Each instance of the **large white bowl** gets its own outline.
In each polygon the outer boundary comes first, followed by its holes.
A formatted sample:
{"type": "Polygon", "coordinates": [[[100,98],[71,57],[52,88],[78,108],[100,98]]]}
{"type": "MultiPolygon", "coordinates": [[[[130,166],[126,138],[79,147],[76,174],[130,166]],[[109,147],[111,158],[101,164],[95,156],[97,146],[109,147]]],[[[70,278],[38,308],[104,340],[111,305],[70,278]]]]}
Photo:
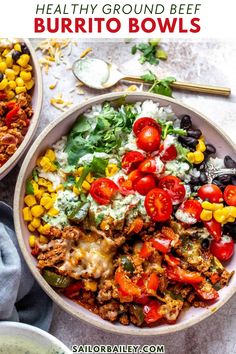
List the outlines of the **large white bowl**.
{"type": "MultiPolygon", "coordinates": [[[[0,341],[4,339],[8,345],[11,344],[17,345],[21,348],[28,349],[30,348],[24,348],[23,345],[27,343],[34,348],[38,352],[43,351],[42,350],[49,354],[57,353],[64,354],[72,354],[68,347],[66,347],[63,343],[53,336],[42,330],[36,327],[31,326],[26,324],[15,322],[4,321],[0,323],[0,341]]],[[[29,353],[33,353],[31,346],[29,353]]]]}
{"type": "MultiPolygon", "coordinates": [[[[176,324],[172,325],[165,324],[151,328],[138,328],[131,325],[127,326],[123,326],[119,324],[113,324],[104,320],[67,298],[55,292],[48,284],[41,275],[36,266],[36,259],[31,255],[28,242],[29,232],[22,216],[22,210],[24,203],[25,183],[35,165],[37,157],[44,152],[46,148],[61,138],[61,136],[67,134],[79,115],[81,114],[93,105],[117,99],[124,95],[124,93],[112,93],[91,99],[63,114],[60,118],[50,124],[35,141],[28,153],[21,168],[15,190],[14,205],[14,214],[15,226],[19,243],[23,254],[26,261],[37,281],[46,292],[58,305],[76,318],[81,319],[102,329],[121,334],[142,335],[155,335],[169,333],[184,329],[202,320],[210,315],[220,308],[236,292],[235,274],[231,280],[229,286],[224,288],[220,292],[220,298],[218,302],[208,308],[191,308],[187,311],[181,314],[176,324]]],[[[153,94],[143,93],[130,93],[126,95],[126,101],[131,103],[151,99],[163,106],[171,105],[174,112],[178,115],[185,114],[189,114],[195,125],[201,128],[207,140],[216,146],[219,157],[224,157],[225,153],[235,157],[235,146],[231,140],[219,129],[203,115],[187,106],[173,99],[167,98],[153,94]]],[[[236,252],[227,267],[231,271],[236,269],[236,252]]]]}
{"type": "Polygon", "coordinates": [[[25,42],[30,52],[31,60],[31,64],[33,68],[33,75],[35,79],[35,84],[32,90],[32,106],[34,113],[31,119],[30,125],[26,135],[25,136],[23,141],[19,147],[16,151],[10,158],[0,169],[0,180],[4,178],[13,168],[17,163],[31,142],[36,131],[39,121],[42,104],[43,95],[42,84],[42,78],[41,71],[35,51],[32,46],[28,39],[20,39],[25,42]]]}

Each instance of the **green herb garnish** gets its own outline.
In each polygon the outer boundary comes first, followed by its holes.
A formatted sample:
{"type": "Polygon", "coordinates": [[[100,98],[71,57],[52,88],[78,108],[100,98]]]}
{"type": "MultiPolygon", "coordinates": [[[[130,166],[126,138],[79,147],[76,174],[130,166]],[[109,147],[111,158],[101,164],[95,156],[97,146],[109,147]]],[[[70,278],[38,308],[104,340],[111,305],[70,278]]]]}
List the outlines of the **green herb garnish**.
{"type": "Polygon", "coordinates": [[[150,92],[166,96],[171,97],[172,97],[172,91],[171,84],[177,80],[173,77],[167,77],[159,80],[154,73],[152,73],[149,69],[149,71],[140,77],[146,82],[152,84],[151,88],[149,89],[149,93],[150,92]]]}
{"type": "Polygon", "coordinates": [[[159,60],[167,60],[168,55],[164,49],[160,47],[160,39],[152,39],[147,42],[149,43],[141,43],[137,44],[132,47],[131,52],[134,55],[138,51],[142,53],[139,59],[140,63],[143,64],[146,62],[150,63],[151,65],[155,65],[159,64],[159,60]]]}

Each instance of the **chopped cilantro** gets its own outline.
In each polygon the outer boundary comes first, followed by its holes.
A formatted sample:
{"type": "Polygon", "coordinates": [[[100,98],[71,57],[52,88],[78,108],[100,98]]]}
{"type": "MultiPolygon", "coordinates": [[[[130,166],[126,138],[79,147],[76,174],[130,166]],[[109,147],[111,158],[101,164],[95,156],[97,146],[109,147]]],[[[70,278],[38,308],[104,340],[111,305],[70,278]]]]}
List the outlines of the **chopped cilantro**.
{"type": "Polygon", "coordinates": [[[141,43],[137,44],[132,47],[131,52],[133,55],[137,53],[137,51],[141,52],[141,55],[139,59],[140,63],[143,64],[146,62],[150,63],[151,65],[155,65],[159,64],[159,60],[167,60],[168,55],[164,49],[160,47],[160,39],[152,39],[147,42],[149,43],[141,43]]]}
{"type": "Polygon", "coordinates": [[[150,92],[166,96],[171,97],[172,97],[172,91],[171,84],[177,80],[173,77],[167,77],[159,80],[154,73],[153,74],[150,70],[143,75],[140,77],[146,82],[152,84],[151,88],[149,89],[149,93],[150,92]]]}

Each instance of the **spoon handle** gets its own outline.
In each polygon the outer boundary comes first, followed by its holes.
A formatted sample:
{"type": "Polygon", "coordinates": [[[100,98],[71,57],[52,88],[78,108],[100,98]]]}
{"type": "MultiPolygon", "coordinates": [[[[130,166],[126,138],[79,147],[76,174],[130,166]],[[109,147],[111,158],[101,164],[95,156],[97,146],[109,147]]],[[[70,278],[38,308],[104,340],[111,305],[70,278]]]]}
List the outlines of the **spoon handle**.
{"type": "MultiPolygon", "coordinates": [[[[230,96],[231,90],[230,88],[224,87],[212,86],[200,84],[191,83],[185,82],[175,81],[170,85],[173,89],[180,90],[195,92],[200,93],[211,94],[223,96],[230,96]]],[[[153,85],[150,83],[145,82],[142,78],[141,78],[137,76],[127,76],[122,78],[122,80],[137,83],[142,83],[146,85],[153,85]]]]}

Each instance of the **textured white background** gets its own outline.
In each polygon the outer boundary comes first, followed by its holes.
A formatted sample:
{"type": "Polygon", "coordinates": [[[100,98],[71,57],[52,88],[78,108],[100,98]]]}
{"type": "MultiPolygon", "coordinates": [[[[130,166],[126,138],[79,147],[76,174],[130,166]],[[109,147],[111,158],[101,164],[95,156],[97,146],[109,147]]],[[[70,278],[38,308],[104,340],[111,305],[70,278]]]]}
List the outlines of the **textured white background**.
{"type": "MultiPolygon", "coordinates": [[[[150,68],[156,72],[159,77],[167,75],[175,76],[176,79],[231,87],[233,93],[231,99],[209,96],[198,95],[176,92],[174,94],[175,98],[199,110],[214,121],[235,141],[236,137],[236,98],[234,94],[236,90],[236,41],[205,40],[201,41],[166,40],[164,44],[168,50],[169,58],[166,63],[161,62],[159,66],[150,68]]],[[[53,321],[50,332],[69,346],[75,344],[165,344],[167,353],[189,354],[202,353],[217,354],[224,353],[229,354],[236,353],[236,338],[235,334],[236,322],[236,296],[234,296],[225,306],[212,316],[201,323],[187,330],[171,335],[150,337],[145,339],[126,336],[119,336],[104,332],[75,319],[56,307],[53,321]]],[[[69,63],[51,67],[48,75],[44,75],[44,100],[40,124],[37,134],[51,121],[59,116],[61,112],[50,106],[49,99],[62,92],[65,100],[73,100],[74,105],[97,92],[85,90],[85,95],[79,95],[69,92],[76,82],[69,68],[73,60],[77,58],[84,49],[91,46],[95,55],[101,58],[108,59],[119,65],[126,74],[141,74],[147,66],[139,65],[138,56],[132,56],[129,51],[133,43],[125,44],[124,41],[112,42],[93,41],[89,43],[79,40],[73,48],[71,55],[65,58],[69,63]],[[55,82],[53,75],[60,76],[60,81],[54,90],[49,90],[49,85],[55,82]]],[[[12,198],[15,180],[19,167],[18,165],[0,184],[0,199],[12,203],[12,198]]],[[[33,40],[35,46],[39,40],[33,40]]]]}

